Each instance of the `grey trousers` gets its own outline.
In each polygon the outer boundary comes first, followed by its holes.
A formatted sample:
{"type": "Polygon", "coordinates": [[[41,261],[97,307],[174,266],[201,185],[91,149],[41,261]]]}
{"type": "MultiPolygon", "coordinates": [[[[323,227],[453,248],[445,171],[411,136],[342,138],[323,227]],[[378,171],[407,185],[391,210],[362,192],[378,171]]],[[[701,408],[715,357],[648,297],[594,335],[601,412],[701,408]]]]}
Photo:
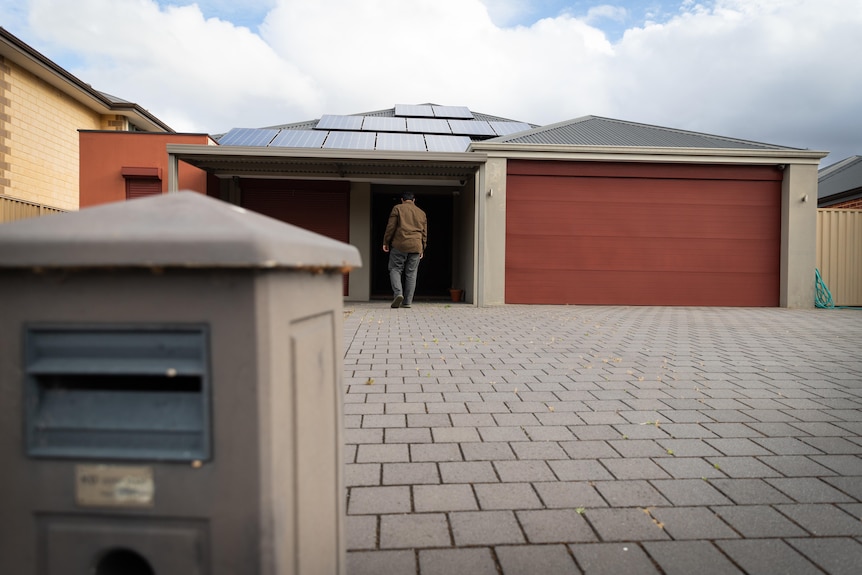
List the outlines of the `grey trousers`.
{"type": "Polygon", "coordinates": [[[416,283],[418,268],[420,257],[420,253],[404,253],[390,246],[388,267],[391,284],[394,296],[403,295],[404,299],[404,304],[412,304],[416,283]],[[403,289],[402,286],[402,273],[404,277],[403,289]]]}

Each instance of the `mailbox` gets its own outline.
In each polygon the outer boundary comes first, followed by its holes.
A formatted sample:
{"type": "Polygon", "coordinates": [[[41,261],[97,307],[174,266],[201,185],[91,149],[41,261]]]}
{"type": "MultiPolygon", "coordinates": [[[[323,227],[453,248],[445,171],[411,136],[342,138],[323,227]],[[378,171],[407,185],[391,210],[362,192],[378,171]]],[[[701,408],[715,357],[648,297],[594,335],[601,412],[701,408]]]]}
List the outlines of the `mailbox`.
{"type": "Polygon", "coordinates": [[[344,572],[341,374],[343,274],[361,264],[356,248],[196,193],[182,192],[0,225],[0,470],[0,573],[33,574],[338,574],[344,572]]]}

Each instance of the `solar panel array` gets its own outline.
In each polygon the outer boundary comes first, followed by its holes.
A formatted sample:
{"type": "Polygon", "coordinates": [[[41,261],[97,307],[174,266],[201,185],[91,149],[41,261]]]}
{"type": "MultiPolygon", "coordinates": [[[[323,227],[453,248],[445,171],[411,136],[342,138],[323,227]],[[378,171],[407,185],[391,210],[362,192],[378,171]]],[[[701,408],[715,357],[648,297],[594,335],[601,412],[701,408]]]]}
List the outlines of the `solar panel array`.
{"type": "Polygon", "coordinates": [[[234,128],[219,139],[219,144],[232,146],[277,147],[403,151],[465,152],[472,141],[508,135],[531,129],[531,125],[521,122],[477,120],[467,107],[459,106],[425,105],[395,105],[394,116],[366,115],[323,115],[313,129],[267,128],[263,129],[234,128]]]}

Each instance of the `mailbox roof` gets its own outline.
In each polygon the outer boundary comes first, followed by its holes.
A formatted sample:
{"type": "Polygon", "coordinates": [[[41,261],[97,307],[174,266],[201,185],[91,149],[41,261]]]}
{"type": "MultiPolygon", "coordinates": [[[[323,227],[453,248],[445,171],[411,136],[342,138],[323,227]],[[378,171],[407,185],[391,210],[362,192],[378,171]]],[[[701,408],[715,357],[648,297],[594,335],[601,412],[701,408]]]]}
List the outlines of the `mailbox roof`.
{"type": "Polygon", "coordinates": [[[181,192],[86,208],[77,212],[24,220],[0,225],[0,267],[86,267],[281,268],[318,270],[327,269],[347,269],[362,266],[358,250],[353,246],[195,192],[181,192]]]}

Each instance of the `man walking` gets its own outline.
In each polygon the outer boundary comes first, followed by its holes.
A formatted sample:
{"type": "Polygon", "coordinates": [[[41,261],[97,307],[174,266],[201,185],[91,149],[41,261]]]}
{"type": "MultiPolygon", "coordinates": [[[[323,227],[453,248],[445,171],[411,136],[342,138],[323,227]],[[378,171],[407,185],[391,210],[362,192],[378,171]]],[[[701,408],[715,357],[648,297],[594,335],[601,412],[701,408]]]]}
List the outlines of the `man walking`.
{"type": "Polygon", "coordinates": [[[425,212],[416,206],[414,194],[409,191],[401,194],[401,203],[392,208],[384,235],[383,251],[389,254],[388,267],[391,285],[395,296],[391,304],[391,308],[411,307],[415,289],[419,262],[423,257],[427,241],[427,221],[425,212]],[[404,283],[402,289],[402,273],[404,277],[404,283]]]}

